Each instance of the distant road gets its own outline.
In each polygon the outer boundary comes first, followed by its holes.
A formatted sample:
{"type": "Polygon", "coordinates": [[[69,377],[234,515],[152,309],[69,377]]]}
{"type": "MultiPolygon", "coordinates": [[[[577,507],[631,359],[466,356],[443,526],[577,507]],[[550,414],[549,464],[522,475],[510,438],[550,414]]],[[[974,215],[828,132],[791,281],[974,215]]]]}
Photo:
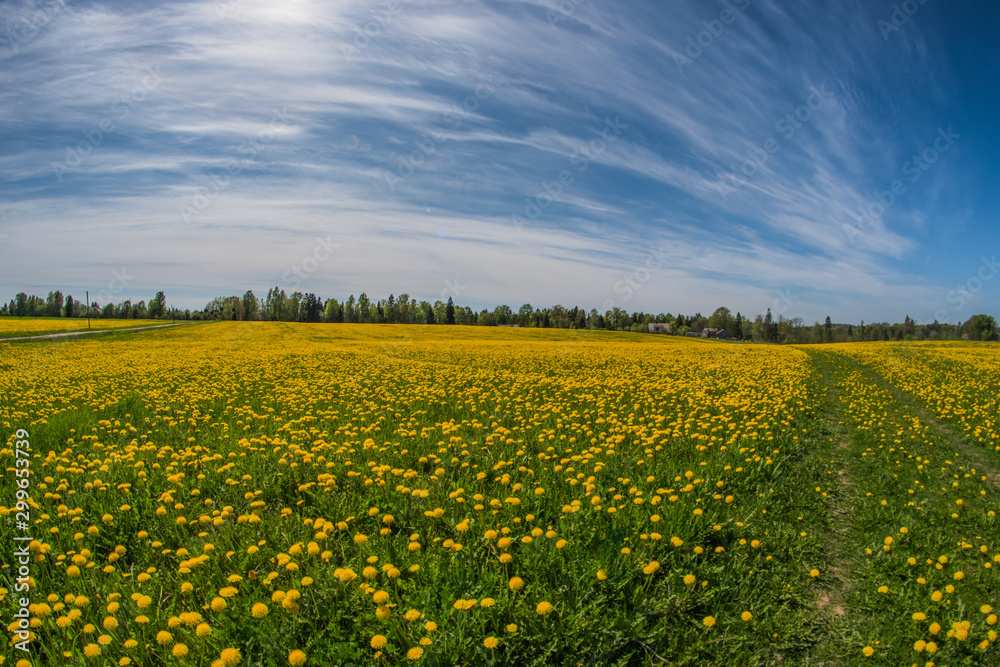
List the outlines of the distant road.
{"type": "Polygon", "coordinates": [[[105,333],[113,333],[127,331],[141,331],[166,328],[187,324],[187,322],[179,323],[159,325],[152,325],[143,327],[100,329],[76,331],[30,336],[0,338],[0,342],[12,342],[42,339],[53,339],[63,337],[105,333]]]}

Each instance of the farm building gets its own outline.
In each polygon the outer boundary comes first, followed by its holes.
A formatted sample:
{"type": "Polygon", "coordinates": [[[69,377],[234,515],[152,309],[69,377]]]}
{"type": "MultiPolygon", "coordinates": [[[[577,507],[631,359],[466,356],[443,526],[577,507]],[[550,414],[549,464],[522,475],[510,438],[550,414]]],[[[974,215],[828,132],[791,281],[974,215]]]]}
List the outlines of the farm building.
{"type": "Polygon", "coordinates": [[[702,330],[700,336],[706,338],[729,339],[733,337],[724,329],[714,328],[706,328],[702,330]]]}

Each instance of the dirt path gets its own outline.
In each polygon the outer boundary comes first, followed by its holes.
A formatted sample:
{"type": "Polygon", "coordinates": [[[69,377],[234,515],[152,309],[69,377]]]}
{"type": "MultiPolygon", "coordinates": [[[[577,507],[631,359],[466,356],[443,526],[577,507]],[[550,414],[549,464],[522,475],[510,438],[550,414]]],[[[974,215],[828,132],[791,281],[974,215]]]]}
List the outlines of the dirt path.
{"type": "Polygon", "coordinates": [[[849,614],[848,594],[857,584],[853,565],[856,537],[852,522],[855,487],[852,470],[854,463],[853,449],[854,442],[845,425],[845,414],[840,397],[841,391],[836,385],[842,373],[836,363],[837,357],[832,354],[809,350],[814,366],[821,376],[826,395],[820,402],[825,427],[822,433],[821,454],[834,474],[834,484],[828,491],[830,500],[826,541],[830,571],[824,574],[825,587],[818,596],[817,605],[826,628],[823,642],[816,647],[813,653],[817,665],[831,666],[842,664],[844,646],[852,645],[853,627],[862,619],[856,618],[857,612],[849,614]]]}
{"type": "Polygon", "coordinates": [[[55,333],[29,336],[0,338],[0,342],[15,342],[44,339],[55,339],[65,337],[78,336],[105,333],[113,333],[129,331],[142,331],[166,328],[177,326],[182,326],[189,323],[185,322],[183,323],[178,323],[158,325],[151,325],[142,327],[99,329],[55,333]]]}

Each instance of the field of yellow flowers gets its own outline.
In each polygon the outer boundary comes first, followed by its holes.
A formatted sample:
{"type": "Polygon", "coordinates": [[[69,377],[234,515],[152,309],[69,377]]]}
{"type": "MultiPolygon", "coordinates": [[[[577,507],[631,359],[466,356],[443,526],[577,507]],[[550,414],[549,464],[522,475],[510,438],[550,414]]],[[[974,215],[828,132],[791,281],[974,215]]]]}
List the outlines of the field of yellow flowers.
{"type": "Polygon", "coordinates": [[[995,345],[851,345],[779,347],[608,332],[387,325],[311,325],[260,322],[209,324],[87,339],[0,343],[0,416],[5,474],[0,501],[0,603],[7,632],[3,665],[532,665],[997,664],[998,541],[997,352],[995,345]],[[27,593],[18,591],[20,545],[29,545],[27,593]],[[15,615],[27,594],[26,636],[15,615]],[[20,480],[30,479],[21,505],[16,497],[20,480]]]}

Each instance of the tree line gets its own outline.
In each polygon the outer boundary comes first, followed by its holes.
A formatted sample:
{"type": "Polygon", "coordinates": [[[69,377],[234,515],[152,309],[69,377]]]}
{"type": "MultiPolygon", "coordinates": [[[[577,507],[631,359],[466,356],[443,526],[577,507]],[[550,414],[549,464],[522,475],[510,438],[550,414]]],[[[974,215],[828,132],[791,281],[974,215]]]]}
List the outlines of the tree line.
{"type": "Polygon", "coordinates": [[[823,323],[805,324],[801,318],[786,319],[780,313],[776,318],[770,310],[750,318],[720,306],[710,316],[663,313],[629,312],[617,306],[602,313],[595,309],[567,308],[561,305],[538,309],[526,303],[515,311],[508,305],[479,310],[455,304],[453,300],[419,301],[405,293],[373,301],[364,292],[357,298],[352,294],[344,302],[331,297],[325,301],[314,293],[291,292],[274,286],[262,299],[249,290],[241,296],[221,296],[210,300],[202,310],[180,309],[168,306],[164,292],[160,291],[149,301],[86,304],[58,291],[49,292],[46,298],[20,293],[8,303],[0,306],[0,316],[141,319],[264,321],[349,323],[383,323],[503,326],[648,332],[650,323],[669,323],[669,333],[677,335],[699,335],[708,329],[723,330],[736,339],[775,343],[814,343],[864,341],[962,340],[997,341],[1000,337],[995,317],[977,313],[964,322],[918,324],[907,315],[902,323],[835,324],[828,316],[823,323]]]}

